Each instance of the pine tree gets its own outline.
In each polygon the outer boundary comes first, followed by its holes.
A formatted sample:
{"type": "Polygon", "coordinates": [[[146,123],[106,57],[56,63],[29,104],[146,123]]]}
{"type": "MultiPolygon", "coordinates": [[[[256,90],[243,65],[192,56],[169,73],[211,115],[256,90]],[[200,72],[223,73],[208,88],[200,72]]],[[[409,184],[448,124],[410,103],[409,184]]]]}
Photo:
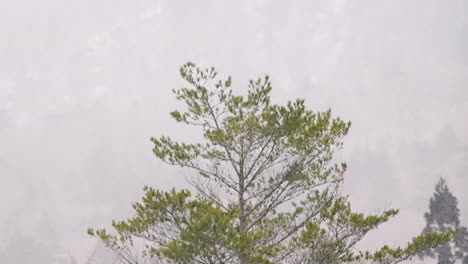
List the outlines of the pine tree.
{"type": "Polygon", "coordinates": [[[437,258],[438,264],[450,264],[457,263],[458,260],[461,260],[463,264],[468,264],[468,235],[467,228],[460,225],[460,219],[459,221],[460,212],[457,199],[450,191],[444,178],[440,178],[435,187],[435,191],[429,202],[429,211],[424,214],[426,222],[426,226],[423,230],[423,233],[438,232],[445,232],[448,230],[458,230],[454,237],[453,242],[444,244],[432,249],[427,249],[420,254],[420,258],[429,257],[437,258]]]}
{"type": "Polygon", "coordinates": [[[347,262],[398,263],[429,247],[433,247],[450,240],[453,233],[428,233],[416,237],[403,248],[392,248],[385,246],[373,253],[356,251],[355,245],[368,233],[397,214],[398,210],[390,209],[374,215],[367,215],[352,211],[348,198],[341,190],[346,164],[336,164],[332,162],[333,154],[341,148],[343,138],[347,133],[351,123],[332,117],[331,111],[317,112],[308,109],[303,99],[292,100],[285,105],[274,105],[270,100],[271,85],[268,76],[249,82],[247,95],[234,95],[230,76],[224,80],[216,79],[217,74],[214,68],[201,69],[188,62],[180,70],[181,77],[188,83],[188,88],[174,89],[175,97],[186,104],[186,110],[171,112],[172,117],[178,122],[199,127],[205,140],[200,143],[179,143],[166,136],[151,139],[154,145],[153,152],[157,158],[171,165],[193,169],[195,173],[190,181],[196,192],[195,196],[188,190],[172,190],[167,192],[147,187],[142,202],[133,204],[135,216],[125,221],[112,222],[117,234],[111,234],[104,230],[88,230],[90,235],[99,237],[106,245],[115,251],[123,263],[155,263],[162,260],[167,263],[246,264],[291,264],[324,263],[330,264],[347,262]],[[138,251],[136,246],[142,243],[146,246],[138,251]]]}

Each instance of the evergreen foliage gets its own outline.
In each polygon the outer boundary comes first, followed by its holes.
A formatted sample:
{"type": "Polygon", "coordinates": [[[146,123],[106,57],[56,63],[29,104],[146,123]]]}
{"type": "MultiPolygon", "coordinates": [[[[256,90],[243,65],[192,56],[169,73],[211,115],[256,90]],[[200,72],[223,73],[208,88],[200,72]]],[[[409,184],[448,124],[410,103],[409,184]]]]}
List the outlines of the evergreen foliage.
{"type": "Polygon", "coordinates": [[[468,232],[466,227],[460,225],[460,219],[459,221],[460,211],[458,208],[458,200],[450,191],[444,178],[440,178],[435,187],[435,191],[429,202],[429,212],[426,212],[424,216],[426,220],[426,226],[423,230],[423,233],[440,232],[446,232],[449,230],[457,230],[457,231],[452,242],[441,245],[435,248],[428,249],[420,254],[420,258],[429,257],[437,258],[438,264],[453,264],[460,260],[464,264],[468,264],[468,232]]]}
{"type": "Polygon", "coordinates": [[[88,230],[90,235],[99,237],[105,244],[116,252],[123,263],[212,263],[281,263],[285,264],[316,263],[397,263],[409,258],[427,248],[434,247],[450,240],[454,232],[450,231],[443,233],[429,232],[415,238],[404,247],[392,248],[385,246],[373,253],[359,251],[354,247],[369,232],[396,215],[398,210],[390,209],[374,215],[367,215],[352,211],[347,195],[342,195],[341,190],[346,164],[334,164],[332,160],[333,154],[342,147],[342,140],[350,128],[350,123],[333,117],[330,110],[319,112],[310,111],[301,98],[283,105],[273,104],[270,100],[271,84],[268,76],[249,82],[248,92],[245,96],[234,94],[230,77],[224,80],[216,79],[217,73],[214,68],[201,69],[188,62],[180,70],[180,75],[188,84],[188,88],[173,90],[177,98],[185,103],[187,109],[171,112],[172,117],[178,122],[200,127],[206,141],[199,143],[179,143],[166,136],[151,139],[154,144],[153,152],[157,158],[171,165],[193,169],[196,173],[190,181],[195,190],[195,196],[188,190],[173,190],[166,192],[145,186],[143,200],[133,204],[135,216],[127,220],[112,222],[117,234],[112,234],[104,230],[88,230]],[[142,242],[145,246],[140,252],[136,246],[142,242]]]}

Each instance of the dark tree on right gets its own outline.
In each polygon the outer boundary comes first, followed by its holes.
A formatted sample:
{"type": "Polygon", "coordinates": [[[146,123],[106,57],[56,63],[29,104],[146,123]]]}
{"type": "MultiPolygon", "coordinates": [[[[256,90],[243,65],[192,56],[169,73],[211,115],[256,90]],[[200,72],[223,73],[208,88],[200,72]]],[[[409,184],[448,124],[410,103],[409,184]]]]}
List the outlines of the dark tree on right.
{"type": "Polygon", "coordinates": [[[426,226],[423,230],[423,233],[436,232],[436,231],[443,232],[453,229],[459,230],[451,242],[443,244],[435,248],[428,249],[419,254],[420,258],[429,257],[436,258],[438,264],[450,264],[459,263],[468,264],[468,231],[466,227],[460,225],[460,219],[459,221],[460,211],[458,208],[458,200],[450,191],[444,178],[440,178],[436,185],[435,191],[429,202],[429,211],[424,214],[426,221],[426,226]]]}

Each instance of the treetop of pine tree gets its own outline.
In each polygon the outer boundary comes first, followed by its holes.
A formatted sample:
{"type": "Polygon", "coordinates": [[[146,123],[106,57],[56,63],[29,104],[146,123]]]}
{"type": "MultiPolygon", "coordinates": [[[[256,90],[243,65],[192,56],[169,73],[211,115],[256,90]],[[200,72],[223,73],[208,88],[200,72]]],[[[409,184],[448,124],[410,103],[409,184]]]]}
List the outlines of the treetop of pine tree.
{"type": "Polygon", "coordinates": [[[398,210],[390,209],[374,215],[367,215],[352,211],[348,198],[341,190],[346,164],[334,164],[332,155],[342,147],[342,140],[350,128],[350,123],[333,116],[330,110],[316,112],[309,109],[303,99],[293,100],[284,105],[273,104],[270,97],[272,87],[268,76],[248,82],[248,93],[242,96],[234,92],[232,78],[218,79],[214,67],[203,69],[192,63],[186,63],[180,70],[180,75],[187,83],[187,87],[173,90],[177,99],[185,103],[186,109],[170,112],[175,121],[200,128],[205,141],[188,143],[177,142],[167,136],[150,138],[154,145],[153,152],[157,158],[171,165],[193,169],[194,173],[190,181],[194,190],[181,190],[161,191],[147,186],[142,201],[132,204],[136,214],[128,220],[112,222],[117,234],[112,234],[103,229],[96,231],[89,228],[89,234],[98,237],[117,254],[123,263],[198,263],[238,263],[242,264],[265,263],[360,263],[365,261],[371,263],[397,263],[409,258],[425,249],[437,246],[452,239],[453,231],[427,233],[416,237],[404,247],[393,248],[385,246],[375,252],[360,252],[355,246],[369,232],[396,215],[398,210]]]}
{"type": "Polygon", "coordinates": [[[426,226],[423,230],[423,234],[433,232],[446,232],[449,230],[456,230],[456,234],[454,236],[453,243],[449,243],[441,245],[435,248],[430,248],[424,251],[419,254],[420,258],[428,257],[437,258],[439,264],[453,264],[459,259],[463,261],[463,263],[468,263],[468,231],[466,227],[460,225],[460,219],[459,221],[460,212],[457,199],[450,191],[446,181],[444,178],[440,178],[436,184],[434,193],[429,202],[429,211],[424,214],[426,221],[426,226]]]}
{"type": "Polygon", "coordinates": [[[444,178],[440,178],[437,183],[435,187],[435,191],[433,197],[430,198],[429,205],[429,211],[425,215],[426,222],[430,224],[434,224],[440,227],[451,228],[455,228],[459,227],[460,223],[459,219],[460,213],[458,206],[458,201],[456,197],[451,193],[444,178]]]}

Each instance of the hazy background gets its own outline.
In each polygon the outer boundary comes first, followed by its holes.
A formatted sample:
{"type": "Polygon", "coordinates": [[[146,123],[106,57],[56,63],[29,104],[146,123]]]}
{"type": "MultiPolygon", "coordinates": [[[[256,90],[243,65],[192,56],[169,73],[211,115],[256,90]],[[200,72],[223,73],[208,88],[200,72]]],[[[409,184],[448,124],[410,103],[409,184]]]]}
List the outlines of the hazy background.
{"type": "MultiPolygon", "coordinates": [[[[283,1],[249,0],[240,1],[98,0],[65,1],[61,0],[0,0],[0,262],[18,264],[41,263],[70,263],[70,255],[82,264],[94,250],[97,242],[86,235],[86,227],[107,227],[112,220],[131,216],[130,204],[140,198],[145,184],[164,189],[174,186],[182,188],[191,172],[165,166],[152,156],[150,136],[170,135],[180,139],[190,139],[193,132],[172,121],[168,114],[178,105],[170,90],[184,85],[178,76],[179,66],[190,60],[204,66],[216,66],[221,75],[232,75],[235,89],[245,91],[248,79],[267,74],[273,78],[273,102],[281,103],[301,96],[315,110],[333,109],[335,115],[354,123],[338,158],[347,161],[349,169],[345,186],[356,209],[371,213],[390,207],[401,208],[400,215],[371,234],[360,244],[361,248],[373,249],[384,243],[392,245],[402,244],[421,231],[425,224],[423,216],[437,179],[442,176],[447,178],[450,189],[459,200],[462,225],[468,224],[468,1],[464,0],[363,0],[283,1]]],[[[101,247],[97,252],[103,262],[106,254],[101,247]]]]}

